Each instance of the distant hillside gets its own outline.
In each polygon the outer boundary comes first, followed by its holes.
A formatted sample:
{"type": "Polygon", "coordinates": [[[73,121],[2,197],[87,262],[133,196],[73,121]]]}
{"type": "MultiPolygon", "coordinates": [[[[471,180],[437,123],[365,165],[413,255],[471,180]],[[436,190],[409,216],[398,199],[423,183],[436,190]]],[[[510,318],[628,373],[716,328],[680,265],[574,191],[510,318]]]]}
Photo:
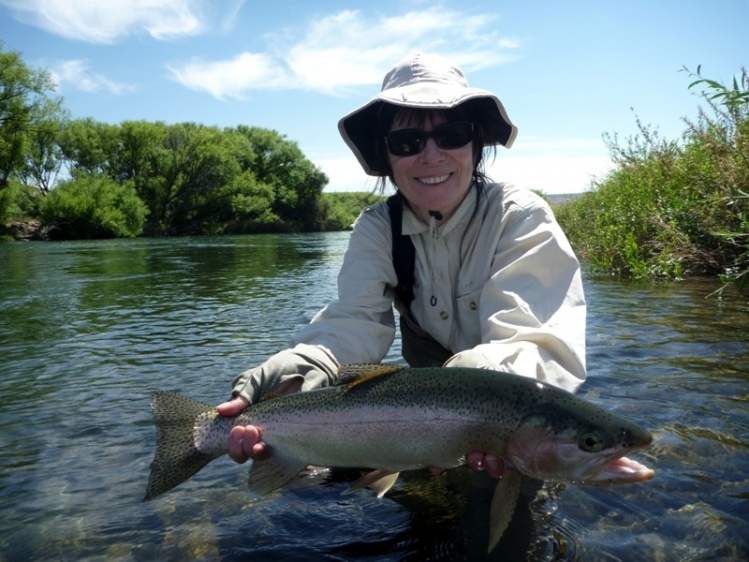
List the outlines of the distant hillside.
{"type": "Polygon", "coordinates": [[[567,201],[576,199],[582,195],[582,193],[572,193],[568,194],[545,194],[545,197],[553,204],[558,205],[563,203],[567,201]]]}

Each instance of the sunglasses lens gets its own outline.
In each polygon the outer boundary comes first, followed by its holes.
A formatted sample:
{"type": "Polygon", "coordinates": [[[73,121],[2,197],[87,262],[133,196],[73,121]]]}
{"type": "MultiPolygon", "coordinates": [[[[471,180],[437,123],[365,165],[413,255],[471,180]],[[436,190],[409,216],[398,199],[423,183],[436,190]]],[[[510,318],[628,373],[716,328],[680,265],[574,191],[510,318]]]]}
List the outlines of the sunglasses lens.
{"type": "Polygon", "coordinates": [[[409,156],[417,154],[424,150],[428,138],[434,138],[438,147],[447,150],[460,148],[471,142],[473,135],[473,124],[469,122],[455,122],[440,125],[428,132],[418,129],[408,129],[392,132],[385,136],[387,146],[390,153],[396,156],[409,156]]]}
{"type": "Polygon", "coordinates": [[[471,141],[473,133],[473,127],[471,122],[457,122],[455,123],[449,123],[435,129],[432,134],[438,146],[443,149],[456,149],[464,146],[471,141]]]}
{"type": "Polygon", "coordinates": [[[394,155],[399,156],[408,156],[420,153],[425,148],[427,136],[423,131],[412,129],[407,130],[396,131],[386,135],[386,140],[389,151],[394,155]]]}

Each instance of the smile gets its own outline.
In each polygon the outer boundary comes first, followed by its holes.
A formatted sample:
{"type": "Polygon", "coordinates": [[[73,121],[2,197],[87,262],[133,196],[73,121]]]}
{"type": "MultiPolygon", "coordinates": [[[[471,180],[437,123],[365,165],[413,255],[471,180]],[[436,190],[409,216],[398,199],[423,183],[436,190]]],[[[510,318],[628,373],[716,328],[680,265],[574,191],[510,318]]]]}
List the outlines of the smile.
{"type": "Polygon", "coordinates": [[[417,178],[422,183],[431,185],[441,183],[447,180],[450,176],[450,174],[440,176],[430,177],[417,178]]]}

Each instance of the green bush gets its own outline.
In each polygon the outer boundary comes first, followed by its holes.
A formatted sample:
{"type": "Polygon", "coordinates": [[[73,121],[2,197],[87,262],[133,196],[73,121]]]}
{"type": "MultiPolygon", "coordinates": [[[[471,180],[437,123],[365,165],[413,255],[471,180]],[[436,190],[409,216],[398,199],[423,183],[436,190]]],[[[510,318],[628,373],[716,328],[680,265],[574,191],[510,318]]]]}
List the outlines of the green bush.
{"type": "MultiPolygon", "coordinates": [[[[724,88],[724,95],[705,96],[711,111],[701,110],[697,122],[690,123],[678,142],[660,139],[656,132],[637,121],[641,133],[622,145],[615,136],[606,138],[616,168],[579,198],[556,208],[556,215],[579,255],[586,260],[593,274],[629,277],[676,278],[692,274],[715,274],[745,281],[749,262],[749,97],[742,94],[748,91],[749,81],[744,71],[740,88],[736,80],[733,89],[724,88]]],[[[701,79],[691,85],[704,83],[714,89],[717,83],[701,79]]]]}
{"type": "Polygon", "coordinates": [[[318,203],[316,211],[317,229],[330,231],[351,229],[352,225],[364,208],[383,200],[384,197],[370,193],[362,192],[332,192],[323,194],[318,203]]]}
{"type": "Polygon", "coordinates": [[[148,211],[146,206],[137,194],[131,182],[120,184],[108,178],[82,174],[71,180],[63,182],[45,197],[40,208],[42,221],[52,238],[77,239],[132,237],[139,235],[142,231],[148,211]]]}
{"type": "Polygon", "coordinates": [[[24,220],[38,216],[38,208],[41,197],[38,189],[32,187],[17,181],[11,180],[6,188],[0,190],[0,225],[6,225],[16,221],[24,220]]]}

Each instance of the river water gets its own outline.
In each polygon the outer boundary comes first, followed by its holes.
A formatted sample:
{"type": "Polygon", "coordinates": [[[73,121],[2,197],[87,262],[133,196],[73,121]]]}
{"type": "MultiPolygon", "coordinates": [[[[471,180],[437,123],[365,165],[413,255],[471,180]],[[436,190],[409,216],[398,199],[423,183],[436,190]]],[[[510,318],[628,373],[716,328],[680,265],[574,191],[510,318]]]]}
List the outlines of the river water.
{"type": "MultiPolygon", "coordinates": [[[[217,403],[227,398],[232,377],[287,345],[289,336],[335,295],[335,280],[348,233],[0,244],[0,562],[35,560],[258,560],[470,560],[484,558],[487,526],[468,507],[460,483],[473,477],[460,468],[438,477],[411,472],[379,501],[369,490],[341,496],[358,474],[318,472],[302,475],[287,487],[253,503],[246,497],[246,469],[222,457],[183,485],[149,503],[141,503],[155,442],[149,399],[151,391],[177,389],[204,402],[217,403]]],[[[637,419],[654,434],[654,445],[634,457],[654,467],[657,477],[647,483],[610,487],[545,486],[521,511],[491,557],[497,560],[664,561],[749,560],[749,308],[745,298],[730,292],[722,299],[704,298],[718,286],[716,281],[695,280],[674,284],[641,284],[587,280],[589,378],[579,393],[595,403],[637,419]]],[[[387,362],[399,362],[397,341],[387,362]]]]}

